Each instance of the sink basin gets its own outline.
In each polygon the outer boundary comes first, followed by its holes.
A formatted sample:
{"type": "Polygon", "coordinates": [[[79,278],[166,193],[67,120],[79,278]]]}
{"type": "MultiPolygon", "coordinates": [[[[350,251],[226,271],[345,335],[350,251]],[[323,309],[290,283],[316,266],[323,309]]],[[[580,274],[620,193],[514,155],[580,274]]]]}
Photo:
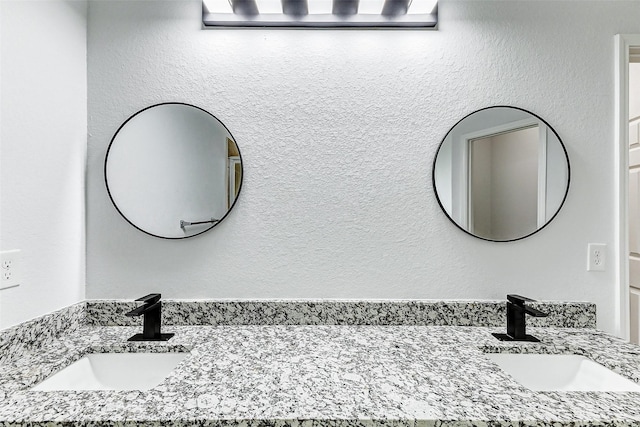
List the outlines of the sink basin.
{"type": "Polygon", "coordinates": [[[569,354],[521,354],[489,353],[484,355],[494,362],[504,371],[510,375],[520,384],[534,391],[601,391],[622,392],[627,391],[640,392],[640,385],[581,355],[569,354]]]}
{"type": "Polygon", "coordinates": [[[160,384],[189,353],[183,352],[174,352],[170,353],[102,353],[88,354],[80,359],[49,377],[31,389],[36,391],[71,390],[147,390],[160,384]]]}

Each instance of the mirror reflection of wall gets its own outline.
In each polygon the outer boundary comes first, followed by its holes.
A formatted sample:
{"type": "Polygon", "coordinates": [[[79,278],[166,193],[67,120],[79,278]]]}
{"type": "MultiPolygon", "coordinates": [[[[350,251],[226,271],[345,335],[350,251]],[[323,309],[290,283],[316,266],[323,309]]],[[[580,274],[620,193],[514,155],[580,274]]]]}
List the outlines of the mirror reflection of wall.
{"type": "Polygon", "coordinates": [[[487,240],[500,241],[516,240],[534,233],[546,225],[558,212],[568,191],[569,175],[569,163],[564,147],[554,131],[540,118],[526,111],[512,107],[491,107],[471,114],[456,124],[445,137],[438,151],[433,171],[434,185],[440,205],[454,223],[468,233],[487,240]]]}
{"type": "Polygon", "coordinates": [[[239,149],[226,127],[211,114],[197,107],[179,103],[166,103],[153,106],[136,113],[125,122],[115,134],[109,147],[105,162],[105,177],[109,194],[115,206],[125,219],[137,228],[151,235],[166,238],[181,238],[194,236],[210,229],[225,217],[236,201],[242,181],[242,165],[239,149]]]}
{"type": "Polygon", "coordinates": [[[538,148],[539,143],[538,126],[534,126],[470,140],[469,163],[470,182],[469,187],[470,231],[474,234],[501,240],[507,239],[513,235],[527,235],[537,229],[538,179],[538,148]]]}

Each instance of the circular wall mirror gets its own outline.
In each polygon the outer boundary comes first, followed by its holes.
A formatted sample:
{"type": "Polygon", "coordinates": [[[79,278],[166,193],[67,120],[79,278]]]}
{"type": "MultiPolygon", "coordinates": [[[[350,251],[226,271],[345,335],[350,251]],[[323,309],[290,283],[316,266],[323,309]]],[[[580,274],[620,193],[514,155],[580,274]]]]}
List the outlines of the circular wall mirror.
{"type": "Polygon", "coordinates": [[[468,115],[455,124],[446,135],[441,143],[435,158],[433,170],[433,183],[439,204],[452,222],[462,230],[478,238],[493,241],[514,241],[530,236],[544,227],[557,215],[567,196],[570,179],[570,169],[568,156],[562,141],[548,123],[533,113],[516,107],[496,106],[479,110],[468,115]]]}
{"type": "Polygon", "coordinates": [[[105,161],[105,179],[108,193],[116,209],[131,225],[148,234],[161,238],[176,239],[195,236],[211,229],[226,217],[235,204],[240,191],[243,173],[240,151],[230,132],[215,116],[200,108],[182,103],[162,103],[141,110],[125,121],[115,133],[108,148],[105,161]]]}

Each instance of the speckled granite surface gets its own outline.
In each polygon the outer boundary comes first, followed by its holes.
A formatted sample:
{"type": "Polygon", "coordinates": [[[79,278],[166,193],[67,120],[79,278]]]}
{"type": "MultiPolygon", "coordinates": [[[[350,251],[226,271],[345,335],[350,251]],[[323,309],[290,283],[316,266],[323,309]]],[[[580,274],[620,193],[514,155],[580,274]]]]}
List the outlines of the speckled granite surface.
{"type": "Polygon", "coordinates": [[[53,341],[63,333],[76,330],[85,323],[85,312],[86,304],[82,302],[20,324],[0,331],[0,364],[9,362],[23,353],[45,346],[53,341]]]}
{"type": "Polygon", "coordinates": [[[25,354],[15,362],[3,365],[0,371],[0,425],[132,425],[288,426],[297,427],[336,426],[539,425],[640,425],[640,393],[534,392],[522,387],[482,355],[484,351],[580,353],[636,381],[640,381],[640,348],[593,329],[530,328],[530,332],[542,339],[541,343],[504,343],[495,340],[490,334],[503,328],[448,326],[347,326],[247,325],[243,326],[166,326],[164,332],[175,332],[176,336],[166,343],[129,343],[125,340],[140,329],[136,327],[99,327],[83,326],[62,336],[43,351],[25,354]],[[30,392],[29,387],[88,351],[175,351],[187,348],[192,352],[161,385],[148,391],[30,392]]]}
{"type": "MultiPolygon", "coordinates": [[[[433,326],[437,325],[470,326],[504,326],[506,315],[505,302],[480,300],[470,301],[450,300],[209,300],[163,300],[163,324],[168,325],[395,325],[433,326]]],[[[12,361],[26,351],[34,351],[47,345],[59,335],[68,330],[73,330],[84,324],[95,326],[142,326],[142,318],[125,317],[125,313],[137,306],[136,302],[121,300],[88,300],[57,311],[0,332],[0,363],[12,361]]],[[[596,324],[596,308],[594,304],[583,302],[554,302],[550,301],[530,304],[548,313],[549,317],[528,319],[529,325],[581,328],[594,328],[596,324]]]]}
{"type": "MultiPolygon", "coordinates": [[[[237,300],[193,301],[163,300],[163,324],[172,325],[382,325],[467,326],[504,326],[506,317],[506,301],[480,300],[468,301],[456,300],[237,300]]],[[[596,305],[585,302],[553,302],[549,301],[529,304],[550,314],[545,318],[535,318],[527,320],[530,325],[563,327],[592,328],[596,327],[596,305]]],[[[107,300],[87,300],[87,324],[98,326],[128,326],[141,324],[139,318],[125,317],[124,313],[136,307],[136,303],[129,301],[107,300]]]]}

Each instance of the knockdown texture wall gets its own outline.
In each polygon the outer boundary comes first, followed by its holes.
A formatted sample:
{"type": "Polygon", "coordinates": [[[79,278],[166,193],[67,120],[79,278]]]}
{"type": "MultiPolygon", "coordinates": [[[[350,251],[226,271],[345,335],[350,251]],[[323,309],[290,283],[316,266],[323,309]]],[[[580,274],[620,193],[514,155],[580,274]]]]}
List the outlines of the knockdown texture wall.
{"type": "Polygon", "coordinates": [[[614,257],[613,36],[617,33],[640,33],[640,10],[636,2],[441,1],[439,31],[370,31],[200,30],[201,1],[189,1],[91,1],[89,7],[88,42],[89,120],[87,290],[88,298],[134,298],[155,290],[167,298],[500,298],[511,292],[540,299],[585,300],[598,303],[599,327],[615,333],[615,276],[612,262],[605,273],[586,272],[587,242],[607,242],[611,261],[614,257]],[[128,225],[111,206],[104,187],[102,168],[107,145],[116,129],[128,116],[146,106],[165,101],[188,102],[208,110],[228,126],[243,153],[245,175],[242,193],[231,215],[212,231],[186,241],[166,241],[147,236],[128,225]],[[554,127],[568,148],[573,180],[564,209],[548,227],[530,238],[512,243],[494,243],[472,238],[455,227],[437,205],[431,182],[431,170],[436,149],[449,128],[469,112],[492,105],[514,105],[538,114],[554,127]]]}

